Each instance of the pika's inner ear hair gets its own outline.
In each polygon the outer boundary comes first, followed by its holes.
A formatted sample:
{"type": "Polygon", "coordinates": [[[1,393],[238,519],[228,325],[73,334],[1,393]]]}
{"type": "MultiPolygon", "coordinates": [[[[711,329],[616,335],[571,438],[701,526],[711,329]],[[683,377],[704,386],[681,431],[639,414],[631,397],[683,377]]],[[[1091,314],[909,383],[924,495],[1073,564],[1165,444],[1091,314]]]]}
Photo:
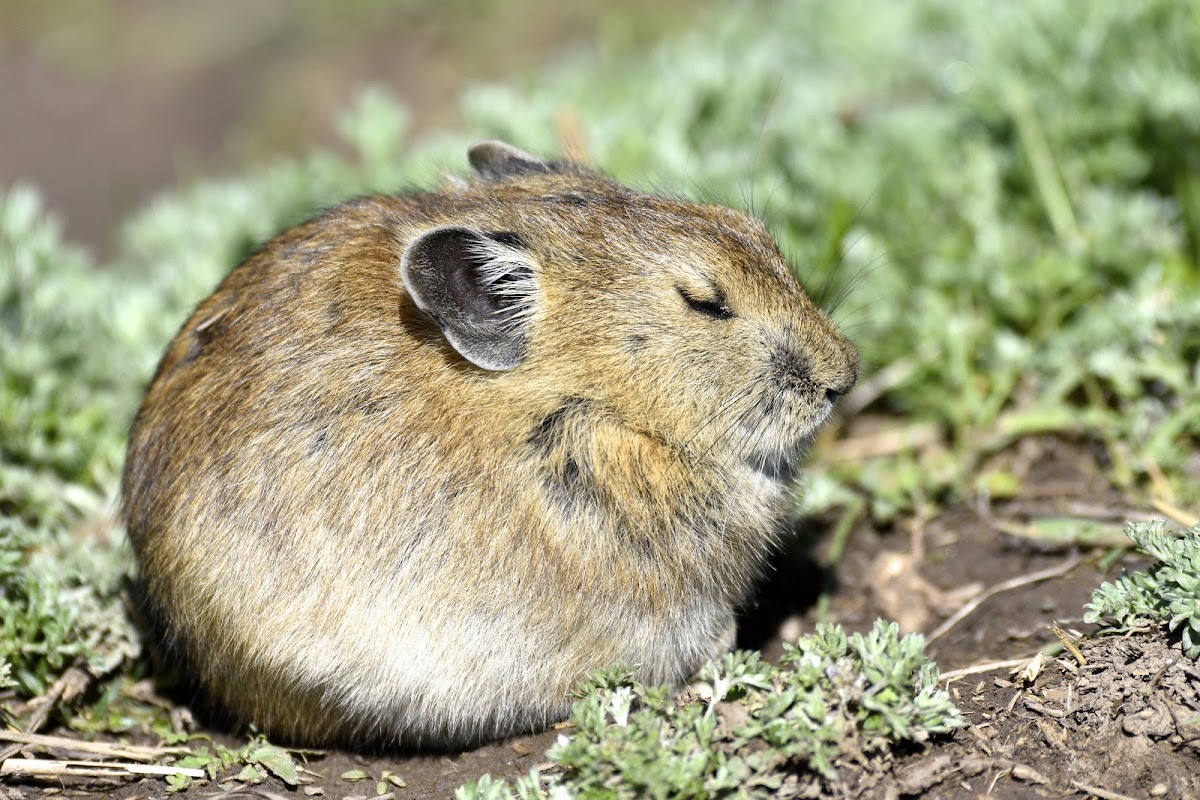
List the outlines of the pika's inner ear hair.
{"type": "Polygon", "coordinates": [[[555,165],[501,141],[489,140],[476,143],[468,149],[468,158],[473,168],[482,176],[490,180],[495,180],[526,173],[548,173],[556,171],[555,165]]]}
{"type": "Polygon", "coordinates": [[[513,234],[501,233],[487,235],[465,227],[445,226],[426,232],[410,243],[401,259],[401,277],[416,306],[437,321],[450,345],[466,359],[483,369],[501,371],[515,368],[524,357],[528,323],[536,299],[537,283],[532,263],[520,246],[520,239],[513,234]]]}

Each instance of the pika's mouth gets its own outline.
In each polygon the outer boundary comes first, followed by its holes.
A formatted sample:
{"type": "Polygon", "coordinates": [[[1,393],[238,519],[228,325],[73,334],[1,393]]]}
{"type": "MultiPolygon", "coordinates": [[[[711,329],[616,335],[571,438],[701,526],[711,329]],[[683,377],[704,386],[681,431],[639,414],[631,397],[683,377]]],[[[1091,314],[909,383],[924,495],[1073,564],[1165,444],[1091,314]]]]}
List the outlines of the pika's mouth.
{"type": "Polygon", "coordinates": [[[806,454],[822,424],[832,409],[832,403],[827,403],[818,412],[815,419],[808,420],[798,431],[793,429],[786,432],[779,432],[777,440],[767,449],[749,453],[744,462],[750,469],[771,481],[782,484],[790,484],[796,477],[806,454]]]}

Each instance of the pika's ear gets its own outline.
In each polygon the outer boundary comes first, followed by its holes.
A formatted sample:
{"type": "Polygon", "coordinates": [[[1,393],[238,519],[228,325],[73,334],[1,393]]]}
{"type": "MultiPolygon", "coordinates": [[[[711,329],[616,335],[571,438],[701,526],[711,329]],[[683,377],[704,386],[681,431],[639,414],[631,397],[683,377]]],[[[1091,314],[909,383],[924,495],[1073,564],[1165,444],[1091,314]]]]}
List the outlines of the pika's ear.
{"type": "Polygon", "coordinates": [[[538,158],[506,143],[495,140],[477,142],[468,149],[468,158],[473,168],[482,176],[490,180],[495,180],[524,173],[547,173],[556,171],[554,164],[538,158]]]}
{"type": "Polygon", "coordinates": [[[528,319],[533,310],[537,288],[533,266],[516,236],[506,233],[487,235],[465,227],[447,226],[427,231],[409,244],[401,259],[401,275],[405,286],[416,305],[438,323],[451,346],[465,358],[481,368],[499,371],[515,368],[524,358],[528,319]]]}

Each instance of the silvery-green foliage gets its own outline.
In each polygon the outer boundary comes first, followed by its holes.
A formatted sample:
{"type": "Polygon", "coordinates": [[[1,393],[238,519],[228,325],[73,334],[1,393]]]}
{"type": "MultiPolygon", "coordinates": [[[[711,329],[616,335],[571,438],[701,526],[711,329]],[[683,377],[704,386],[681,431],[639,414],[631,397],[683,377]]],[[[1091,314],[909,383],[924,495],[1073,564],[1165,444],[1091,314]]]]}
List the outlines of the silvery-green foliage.
{"type": "Polygon", "coordinates": [[[36,487],[22,486],[23,478],[45,475],[46,480],[98,488],[111,480],[119,460],[120,442],[105,435],[111,415],[124,413],[135,392],[130,390],[122,404],[112,395],[123,378],[105,352],[92,349],[114,310],[106,278],[94,272],[83,253],[62,243],[55,220],[47,216],[36,190],[21,185],[0,194],[0,354],[0,475],[0,499],[13,492],[36,491],[36,487]]]}
{"type": "MultiPolygon", "coordinates": [[[[904,741],[922,741],[965,724],[946,691],[937,687],[937,669],[923,653],[923,639],[917,635],[899,636],[896,624],[880,622],[867,634],[846,634],[839,626],[822,624],[795,645],[786,645],[781,666],[770,665],[756,652],[736,651],[708,664],[697,677],[707,688],[705,700],[679,701],[665,687],[652,688],[633,683],[614,685],[612,671],[593,678],[572,710],[575,732],[562,735],[547,755],[561,770],[546,781],[550,791],[570,797],[758,797],[779,789],[789,774],[836,779],[838,757],[851,748],[858,755],[880,752],[904,741]]],[[[462,788],[460,798],[511,798],[535,782],[532,776],[511,787],[488,778],[462,788]]]]}
{"type": "Polygon", "coordinates": [[[1168,532],[1163,521],[1146,523],[1130,523],[1126,531],[1139,551],[1154,558],[1158,562],[1147,570],[1124,575],[1116,581],[1103,583],[1094,594],[1085,614],[1085,621],[1092,623],[1106,623],[1120,632],[1139,627],[1164,625],[1179,636],[1184,654],[1193,659],[1200,659],[1200,524],[1179,533],[1168,532]]]}
{"type": "Polygon", "coordinates": [[[92,272],[82,253],[61,243],[55,222],[46,216],[35,190],[19,187],[0,194],[0,402],[0,680],[27,695],[39,694],[66,668],[78,662],[98,676],[106,676],[140,650],[137,637],[119,598],[119,587],[129,568],[118,538],[105,521],[122,446],[122,422],[136,396],[119,353],[95,347],[105,341],[113,296],[107,277],[92,272]]]}

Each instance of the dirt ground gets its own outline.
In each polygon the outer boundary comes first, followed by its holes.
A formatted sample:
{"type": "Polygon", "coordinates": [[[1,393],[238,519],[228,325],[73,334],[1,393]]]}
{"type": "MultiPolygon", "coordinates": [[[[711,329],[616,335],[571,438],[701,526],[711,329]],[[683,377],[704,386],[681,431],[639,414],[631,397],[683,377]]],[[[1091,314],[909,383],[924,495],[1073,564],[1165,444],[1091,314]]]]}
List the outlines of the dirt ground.
{"type": "MultiPolygon", "coordinates": [[[[781,640],[810,630],[817,617],[815,598],[822,585],[834,587],[827,618],[863,631],[880,615],[897,619],[930,637],[929,648],[969,726],[953,734],[887,758],[847,755],[840,766],[840,783],[825,787],[823,797],[936,799],[1065,797],[1138,798],[1200,798],[1200,670],[1155,633],[1078,640],[1083,606],[1101,580],[1138,563],[1127,555],[1106,571],[1097,566],[1104,550],[1079,551],[1034,543],[1013,534],[1028,520],[1050,514],[1083,516],[1118,527],[1125,518],[1144,516],[1108,488],[1089,446],[1049,438],[1028,441],[1007,456],[1010,466],[1023,459],[1026,490],[1009,500],[976,507],[953,507],[921,523],[909,520],[886,528],[863,521],[853,532],[843,558],[832,568],[825,564],[826,540],[782,554],[755,607],[744,613],[740,643],[777,654],[781,640]],[[1054,625],[1073,646],[1018,677],[1036,653],[1060,640],[1054,625]]],[[[451,797],[456,787],[485,773],[508,779],[549,766],[543,755],[561,731],[547,731],[456,754],[421,755],[328,753],[308,757],[297,789],[271,779],[254,790],[289,797],[409,799],[451,797]],[[381,783],[387,772],[404,784],[381,783]],[[353,781],[341,777],[349,772],[366,775],[353,781]]],[[[68,796],[96,796],[99,786],[53,787],[26,785],[7,788],[8,798],[36,798],[50,791],[68,796]]],[[[100,790],[101,795],[123,798],[165,797],[165,783],[148,780],[100,790]]],[[[194,786],[179,796],[206,797],[239,790],[241,785],[228,780],[194,786]]],[[[807,527],[829,529],[832,521],[809,520],[807,527]]]]}

